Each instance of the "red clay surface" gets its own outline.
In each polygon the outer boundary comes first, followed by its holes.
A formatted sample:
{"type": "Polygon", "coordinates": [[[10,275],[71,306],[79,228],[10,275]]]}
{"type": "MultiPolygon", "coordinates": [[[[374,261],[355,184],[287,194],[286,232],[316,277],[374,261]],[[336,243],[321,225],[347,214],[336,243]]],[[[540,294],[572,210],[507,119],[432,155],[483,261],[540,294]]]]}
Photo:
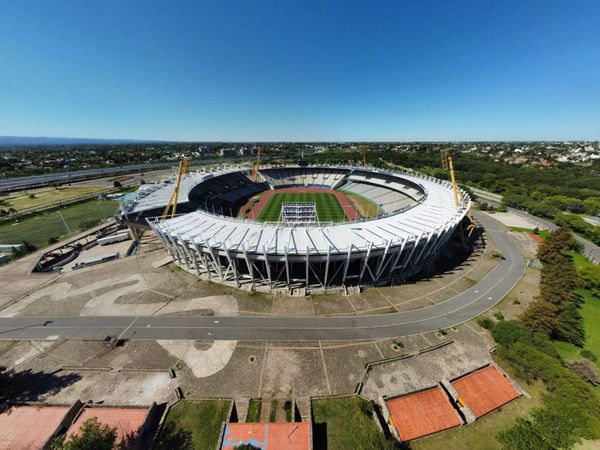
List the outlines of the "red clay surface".
{"type": "Polygon", "coordinates": [[[148,412],[148,408],[122,408],[96,407],[92,408],[86,407],[76,420],[71,426],[67,432],[67,437],[78,433],[83,423],[92,417],[96,417],[99,423],[116,428],[117,432],[117,440],[119,441],[124,437],[128,435],[137,433],[140,428],[143,424],[148,412]]]}
{"type": "Polygon", "coordinates": [[[463,423],[458,414],[441,388],[435,387],[426,390],[385,401],[397,430],[402,441],[409,441],[458,426],[463,423]]]}
{"type": "Polygon", "coordinates": [[[464,376],[452,382],[452,384],[466,404],[478,418],[490,412],[515,399],[520,395],[507,378],[497,369],[493,366],[489,366],[464,376]]]}
{"type": "Polygon", "coordinates": [[[52,435],[57,429],[70,407],[52,407],[18,406],[16,407],[11,407],[0,415],[0,449],[5,450],[20,450],[41,449],[44,444],[52,435]]]}
{"type": "MultiPolygon", "coordinates": [[[[325,193],[334,195],[338,201],[348,219],[353,220],[359,218],[360,216],[347,197],[340,192],[328,188],[306,187],[289,187],[285,188],[265,191],[262,195],[258,202],[253,205],[246,217],[250,218],[254,218],[258,217],[262,209],[273,195],[280,193],[325,193]]],[[[239,211],[243,212],[250,206],[247,204],[239,211]]]]}
{"type": "Polygon", "coordinates": [[[227,423],[221,450],[232,450],[237,446],[246,443],[263,450],[309,450],[311,447],[311,425],[307,422],[302,422],[298,423],[227,423]]]}
{"type": "Polygon", "coordinates": [[[539,244],[543,243],[544,241],[544,239],[540,237],[540,236],[533,233],[528,233],[529,236],[535,241],[539,244]]]}

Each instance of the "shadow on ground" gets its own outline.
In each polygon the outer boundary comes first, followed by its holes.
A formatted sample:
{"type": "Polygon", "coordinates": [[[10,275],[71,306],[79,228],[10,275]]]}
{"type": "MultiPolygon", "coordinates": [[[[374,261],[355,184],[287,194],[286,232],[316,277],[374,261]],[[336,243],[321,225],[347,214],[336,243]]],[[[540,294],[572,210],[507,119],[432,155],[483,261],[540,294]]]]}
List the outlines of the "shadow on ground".
{"type": "Polygon", "coordinates": [[[10,370],[0,365],[0,409],[8,403],[14,403],[38,401],[42,397],[46,395],[54,395],[64,388],[80,380],[81,376],[77,374],[69,373],[61,375],[59,370],[52,372],[36,372],[29,369],[21,371],[10,370]]]}

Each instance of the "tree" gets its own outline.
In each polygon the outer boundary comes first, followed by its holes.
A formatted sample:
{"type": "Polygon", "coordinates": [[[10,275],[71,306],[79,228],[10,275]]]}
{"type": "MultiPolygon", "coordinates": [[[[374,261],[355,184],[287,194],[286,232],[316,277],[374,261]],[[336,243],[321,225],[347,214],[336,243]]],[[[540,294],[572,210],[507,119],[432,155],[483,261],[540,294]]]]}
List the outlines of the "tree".
{"type": "Polygon", "coordinates": [[[539,299],[529,305],[527,309],[523,313],[520,318],[520,320],[525,326],[531,330],[543,333],[549,336],[553,334],[560,324],[557,316],[558,308],[555,304],[539,299]]]}
{"type": "Polygon", "coordinates": [[[98,422],[97,418],[93,417],[84,422],[81,427],[79,433],[63,441],[59,439],[51,442],[51,450],[112,450],[115,445],[117,434],[116,428],[113,428],[107,425],[103,425],[98,422]]]}

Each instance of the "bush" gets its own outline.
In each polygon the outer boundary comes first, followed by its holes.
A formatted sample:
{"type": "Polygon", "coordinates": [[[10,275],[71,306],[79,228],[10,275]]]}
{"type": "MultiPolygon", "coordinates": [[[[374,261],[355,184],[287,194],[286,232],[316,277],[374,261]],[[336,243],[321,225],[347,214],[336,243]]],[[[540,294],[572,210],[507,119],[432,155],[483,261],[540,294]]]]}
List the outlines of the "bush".
{"type": "Polygon", "coordinates": [[[558,358],[558,354],[551,342],[545,335],[537,332],[533,332],[517,322],[512,320],[504,320],[495,324],[492,331],[492,336],[497,343],[508,349],[517,342],[523,342],[533,346],[543,353],[553,357],[558,358]]]}
{"type": "Polygon", "coordinates": [[[572,361],[566,361],[565,364],[566,366],[584,380],[595,386],[600,386],[600,374],[596,366],[589,361],[585,360],[574,360],[572,361]]]}
{"type": "Polygon", "coordinates": [[[492,330],[493,329],[495,325],[494,321],[487,317],[482,316],[476,319],[477,324],[483,328],[488,330],[492,330]]]}
{"type": "Polygon", "coordinates": [[[549,394],[544,397],[543,407],[535,409],[528,419],[518,418],[514,426],[499,433],[497,437],[504,449],[543,449],[570,448],[582,438],[593,439],[599,437],[590,430],[597,430],[600,423],[600,403],[591,386],[585,381],[595,380],[595,372],[577,363],[573,368],[569,368],[571,361],[563,366],[549,338],[543,334],[534,332],[514,321],[500,321],[494,328],[492,335],[498,344],[498,356],[512,364],[518,376],[529,382],[540,380],[544,382],[549,394]]]}
{"type": "Polygon", "coordinates": [[[584,349],[580,351],[580,355],[584,358],[589,359],[589,360],[594,362],[598,360],[597,359],[596,355],[592,352],[586,349],[584,349]]]}
{"type": "Polygon", "coordinates": [[[500,321],[504,320],[504,316],[502,312],[501,311],[497,311],[493,313],[494,317],[499,321],[500,321]]]}

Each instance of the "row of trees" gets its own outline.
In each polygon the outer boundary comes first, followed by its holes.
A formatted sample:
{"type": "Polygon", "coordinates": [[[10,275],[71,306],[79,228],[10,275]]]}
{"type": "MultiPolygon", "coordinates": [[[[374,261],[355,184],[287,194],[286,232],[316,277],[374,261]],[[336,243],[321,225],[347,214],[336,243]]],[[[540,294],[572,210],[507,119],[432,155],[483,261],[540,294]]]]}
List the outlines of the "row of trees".
{"type": "MultiPolygon", "coordinates": [[[[583,235],[600,246],[600,228],[587,223],[578,214],[600,215],[600,160],[594,161],[591,165],[585,166],[568,163],[561,163],[551,167],[507,164],[490,156],[471,153],[459,153],[455,159],[455,167],[459,182],[503,195],[503,200],[506,205],[527,211],[534,215],[552,220],[559,224],[567,224],[576,232],[583,235]]],[[[440,150],[444,145],[424,145],[415,145],[414,150],[399,152],[389,152],[373,151],[368,153],[367,159],[370,164],[378,165],[383,160],[403,167],[417,170],[442,179],[449,179],[448,172],[441,167],[440,158],[440,150]]],[[[341,152],[327,152],[316,157],[324,162],[345,162],[350,158],[354,158],[354,162],[358,162],[361,155],[341,152]]]]}
{"type": "Polygon", "coordinates": [[[526,309],[521,318],[522,323],[529,329],[543,333],[554,339],[570,342],[581,347],[585,338],[582,319],[579,309],[580,298],[575,294],[574,289],[580,285],[580,280],[570,253],[577,245],[567,227],[562,227],[551,233],[548,239],[539,247],[538,257],[543,265],[540,283],[540,296],[526,309]]]}
{"type": "Polygon", "coordinates": [[[534,410],[528,418],[519,418],[511,428],[501,431],[497,437],[505,450],[531,449],[536,450],[570,449],[582,439],[598,439],[600,435],[600,399],[593,390],[600,380],[597,370],[589,360],[562,361],[550,339],[560,339],[582,346],[584,341],[583,323],[578,306],[580,301],[574,290],[585,285],[586,281],[594,282],[590,275],[579,276],[570,253],[578,246],[568,228],[563,227],[552,232],[538,250],[538,257],[543,265],[541,272],[540,295],[524,312],[519,321],[501,321],[497,323],[486,323],[498,345],[497,356],[511,363],[520,378],[529,383],[538,380],[543,381],[548,391],[543,400],[543,406],[534,410]]]}

